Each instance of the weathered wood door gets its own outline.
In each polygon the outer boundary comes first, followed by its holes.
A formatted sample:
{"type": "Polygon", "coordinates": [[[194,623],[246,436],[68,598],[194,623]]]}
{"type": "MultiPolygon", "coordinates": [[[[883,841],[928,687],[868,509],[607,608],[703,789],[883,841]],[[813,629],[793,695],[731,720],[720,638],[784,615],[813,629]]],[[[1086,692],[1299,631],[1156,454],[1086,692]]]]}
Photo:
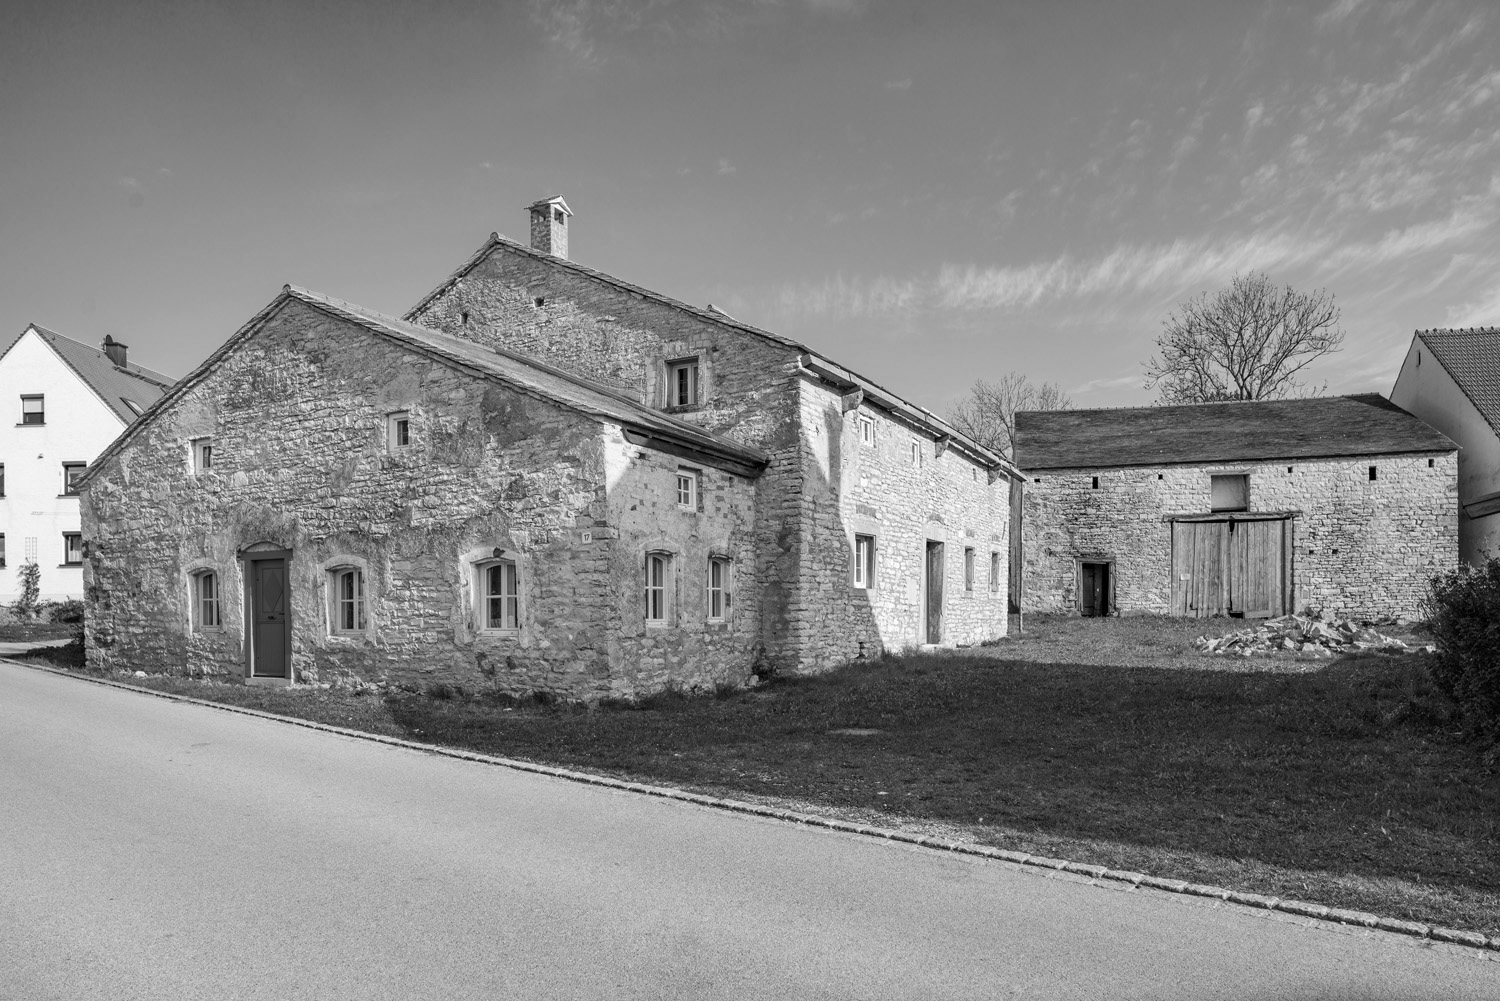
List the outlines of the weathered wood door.
{"type": "Polygon", "coordinates": [[[925,619],[926,637],[925,642],[934,644],[942,642],[942,620],[944,584],[944,543],[935,541],[928,541],[926,547],[926,584],[925,619]]]}
{"type": "Polygon", "coordinates": [[[1197,617],[1234,614],[1252,618],[1270,617],[1286,613],[1289,604],[1288,565],[1290,521],[1286,519],[1175,521],[1172,527],[1172,601],[1174,614],[1197,617]]]}
{"type": "Polygon", "coordinates": [[[1084,616],[1107,616],[1110,610],[1109,593],[1110,595],[1109,564],[1098,562],[1084,562],[1080,568],[1080,594],[1079,601],[1080,613],[1084,616]]]}
{"type": "Polygon", "coordinates": [[[289,664],[289,618],[287,606],[287,569],[285,559],[268,559],[251,562],[252,640],[252,677],[286,678],[289,664]]]}

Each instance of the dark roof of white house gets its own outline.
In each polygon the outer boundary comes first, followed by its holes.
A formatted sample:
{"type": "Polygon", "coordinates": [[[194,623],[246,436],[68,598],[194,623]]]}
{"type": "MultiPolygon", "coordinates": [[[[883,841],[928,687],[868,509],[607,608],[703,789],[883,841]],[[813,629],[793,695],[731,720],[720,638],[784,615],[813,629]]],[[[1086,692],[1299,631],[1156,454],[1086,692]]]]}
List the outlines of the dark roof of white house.
{"type": "Polygon", "coordinates": [[[750,472],[762,468],[770,459],[765,452],[656,411],[607,388],[509,351],[490,349],[479,344],[298,287],[289,286],[156,403],[136,426],[128,429],[106,449],[84,475],[83,483],[174,399],[200,380],[232,349],[259,329],[287,301],[298,301],[380,335],[395,339],[409,348],[586,415],[621,425],[653,446],[674,446],[721,459],[750,472]]]}
{"type": "Polygon", "coordinates": [[[1115,409],[1030,411],[1016,413],[1015,452],[1017,465],[1025,471],[1236,462],[1452,451],[1458,447],[1452,440],[1377,393],[1315,398],[1115,409]]]}
{"type": "Polygon", "coordinates": [[[103,351],[72,339],[33,323],[14,335],[0,341],[0,358],[7,354],[27,331],[34,331],[90,389],[94,391],[127,426],[162,396],[175,380],[170,377],[131,363],[123,367],[116,365],[103,351]]]}
{"type": "Polygon", "coordinates": [[[1436,329],[1416,332],[1417,337],[1450,375],[1493,430],[1500,435],[1500,327],[1463,329],[1436,329]]]}
{"type": "Polygon", "coordinates": [[[718,325],[757,336],[801,353],[804,357],[827,363],[817,368],[844,376],[849,386],[863,388],[870,397],[890,404],[892,410],[935,436],[958,444],[983,465],[1015,476],[1014,467],[999,454],[985,448],[928,410],[912,403],[795,340],[735,319],[719,309],[697,307],[666,295],[499,235],[491,232],[489,239],[466,261],[408,311],[404,318],[411,321],[488,257],[493,250],[501,248],[547,263],[718,325]]]}

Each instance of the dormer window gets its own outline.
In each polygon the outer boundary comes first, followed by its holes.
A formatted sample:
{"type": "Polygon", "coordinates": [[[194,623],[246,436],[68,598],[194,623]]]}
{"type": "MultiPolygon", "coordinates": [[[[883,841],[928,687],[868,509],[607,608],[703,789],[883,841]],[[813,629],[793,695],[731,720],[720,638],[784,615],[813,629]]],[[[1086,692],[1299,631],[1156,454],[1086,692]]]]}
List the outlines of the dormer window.
{"type": "Polygon", "coordinates": [[[686,407],[698,404],[700,396],[700,371],[698,358],[670,362],[667,367],[667,407],[686,407]]]}
{"type": "Polygon", "coordinates": [[[23,395],[21,399],[22,409],[22,425],[45,425],[45,395],[23,395]]]}

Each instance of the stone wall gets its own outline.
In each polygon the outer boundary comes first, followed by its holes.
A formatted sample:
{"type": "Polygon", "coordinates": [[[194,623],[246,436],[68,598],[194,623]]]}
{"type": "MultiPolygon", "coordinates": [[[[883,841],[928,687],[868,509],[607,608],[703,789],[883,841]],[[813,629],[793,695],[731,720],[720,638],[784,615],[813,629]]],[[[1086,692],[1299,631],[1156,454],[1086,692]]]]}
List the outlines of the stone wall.
{"type": "Polygon", "coordinates": [[[1077,566],[1080,558],[1111,559],[1115,564],[1115,604],[1122,613],[1171,611],[1171,527],[1166,516],[1209,513],[1212,473],[1248,473],[1250,511],[1293,511],[1293,610],[1328,609],[1347,615],[1416,615],[1429,574],[1455,566],[1457,558],[1456,455],[1396,455],[1203,466],[1172,466],[1032,472],[1025,485],[1023,542],[1025,573],[1025,611],[1077,611],[1077,566]],[[1368,478],[1373,465],[1378,478],[1368,478]]]}
{"type": "MultiPolygon", "coordinates": [[[[709,626],[701,616],[701,568],[711,550],[743,565],[751,563],[752,481],[714,469],[702,469],[702,511],[676,511],[676,458],[627,445],[619,428],[443,364],[299,302],[290,301],[98,471],[83,495],[89,658],[101,667],[233,676],[245,674],[243,580],[239,552],[258,543],[290,550],[292,668],[297,680],[318,683],[350,678],[411,683],[439,681],[517,693],[545,690],[574,699],[640,693],[671,682],[686,685],[745,681],[757,656],[758,624],[742,616],[709,626]],[[472,561],[499,548],[520,570],[521,624],[514,634],[475,633],[472,561]],[[670,628],[644,635],[642,556],[647,545],[680,552],[677,614],[670,628]],[[327,568],[343,563],[365,569],[368,628],[358,635],[329,635],[327,568]],[[222,580],[223,628],[194,631],[190,620],[189,573],[212,568],[222,580]],[[393,450],[386,439],[386,415],[401,409],[411,414],[411,445],[393,450]],[[213,471],[193,474],[188,442],[206,435],[214,440],[213,471]]],[[[752,575],[738,582],[742,604],[758,602],[752,575]]]]}

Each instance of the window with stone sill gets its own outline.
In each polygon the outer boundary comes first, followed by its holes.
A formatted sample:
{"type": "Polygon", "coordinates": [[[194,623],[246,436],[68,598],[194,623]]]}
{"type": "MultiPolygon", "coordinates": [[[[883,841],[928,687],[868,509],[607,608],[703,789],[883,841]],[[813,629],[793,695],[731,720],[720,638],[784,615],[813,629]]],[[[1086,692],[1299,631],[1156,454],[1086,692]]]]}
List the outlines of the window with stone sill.
{"type": "Polygon", "coordinates": [[[478,607],[475,612],[478,626],[481,632],[497,633],[512,632],[519,629],[519,574],[517,564],[513,559],[495,558],[476,564],[478,607]]]}
{"type": "Polygon", "coordinates": [[[648,626],[666,627],[671,622],[672,573],[672,554],[664,552],[647,553],[645,564],[645,621],[648,626]]]}
{"type": "Polygon", "coordinates": [[[211,570],[198,570],[189,577],[190,587],[191,613],[192,628],[194,632],[216,631],[222,628],[220,583],[218,574],[211,570]]]}
{"type": "Polygon", "coordinates": [[[334,635],[360,634],[367,630],[366,596],[362,570],[358,567],[342,566],[328,569],[329,632],[334,635]]]}
{"type": "Polygon", "coordinates": [[[687,408],[699,405],[701,396],[700,360],[696,357],[673,360],[666,364],[666,393],[665,406],[669,409],[687,408]]]}
{"type": "Polygon", "coordinates": [[[210,436],[191,440],[191,451],[193,471],[196,475],[212,471],[214,455],[213,440],[210,436]]]}
{"type": "Polygon", "coordinates": [[[875,424],[872,417],[861,414],[858,418],[861,445],[874,446],[875,442],[875,424]]]}
{"type": "Polygon", "coordinates": [[[410,414],[406,411],[391,412],[387,417],[387,441],[389,450],[393,452],[399,452],[409,447],[411,443],[410,432],[410,414]]]}
{"type": "Polygon", "coordinates": [[[707,621],[714,623],[722,623],[728,620],[731,601],[731,563],[727,558],[713,557],[708,560],[707,601],[707,621]]]}

